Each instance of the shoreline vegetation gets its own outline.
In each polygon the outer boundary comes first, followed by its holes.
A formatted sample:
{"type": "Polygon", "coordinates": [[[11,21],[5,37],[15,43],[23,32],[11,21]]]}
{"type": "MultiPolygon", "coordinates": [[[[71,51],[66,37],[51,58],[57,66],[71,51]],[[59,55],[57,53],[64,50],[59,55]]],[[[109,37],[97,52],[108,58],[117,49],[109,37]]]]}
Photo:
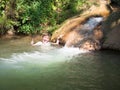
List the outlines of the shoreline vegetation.
{"type": "Polygon", "coordinates": [[[7,33],[8,31],[12,31],[17,34],[23,34],[27,35],[34,34],[43,33],[41,32],[47,31],[51,33],[58,28],[61,23],[67,19],[76,15],[79,15],[82,11],[91,6],[92,3],[94,3],[94,1],[84,0],[63,0],[33,0],[30,1],[26,0],[0,0],[0,34],[3,35],[7,33]]]}

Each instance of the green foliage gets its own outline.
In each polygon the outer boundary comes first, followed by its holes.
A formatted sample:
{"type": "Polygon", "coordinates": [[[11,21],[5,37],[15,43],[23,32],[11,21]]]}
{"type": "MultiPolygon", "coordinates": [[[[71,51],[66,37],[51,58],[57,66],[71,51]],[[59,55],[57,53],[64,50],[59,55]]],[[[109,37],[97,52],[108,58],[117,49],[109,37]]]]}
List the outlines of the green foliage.
{"type": "Polygon", "coordinates": [[[16,19],[14,15],[14,11],[12,10],[14,6],[13,3],[14,5],[15,0],[0,0],[0,34],[5,34],[7,31],[8,30],[12,28],[13,30],[14,28],[14,26],[19,26],[19,23],[16,19]]]}
{"type": "Polygon", "coordinates": [[[0,16],[2,16],[2,14],[3,14],[6,3],[6,0],[0,0],[0,16]]]}
{"type": "MultiPolygon", "coordinates": [[[[82,9],[80,8],[88,1],[84,0],[0,0],[0,12],[1,18],[3,18],[3,14],[1,13],[5,12],[6,19],[4,23],[5,23],[9,22],[9,19],[12,23],[12,24],[10,23],[10,24],[12,28],[17,27],[16,32],[19,33],[29,34],[34,33],[38,33],[44,31],[42,30],[54,31],[55,27],[56,27],[66,19],[70,17],[75,15],[76,14],[80,13],[82,9]],[[51,28],[52,26],[54,28],[51,28]],[[12,14],[11,12],[12,10],[12,14]],[[50,28],[48,28],[49,26],[50,28]],[[49,30],[50,29],[52,30],[49,30]]],[[[5,24],[3,24],[2,19],[1,20],[0,24],[5,27],[5,24]]],[[[1,29],[3,29],[2,27],[1,29]]]]}
{"type": "Polygon", "coordinates": [[[13,30],[13,26],[17,25],[16,26],[19,24],[18,23],[12,20],[7,18],[5,14],[3,14],[1,18],[0,16],[0,34],[2,34],[2,35],[6,33],[7,31],[8,30],[12,28],[13,30]]]}
{"type": "Polygon", "coordinates": [[[22,13],[19,13],[19,18],[20,16],[19,20],[21,21],[21,26],[19,32],[23,32],[28,34],[31,33],[36,33],[43,29],[45,25],[48,24],[55,25],[55,21],[52,19],[54,19],[53,16],[53,11],[51,7],[51,4],[52,0],[39,0],[41,1],[37,0],[33,0],[32,2],[29,1],[28,3],[27,0],[22,1],[22,0],[21,1],[23,2],[18,3],[17,6],[18,6],[17,8],[18,12],[22,11],[22,13]]]}

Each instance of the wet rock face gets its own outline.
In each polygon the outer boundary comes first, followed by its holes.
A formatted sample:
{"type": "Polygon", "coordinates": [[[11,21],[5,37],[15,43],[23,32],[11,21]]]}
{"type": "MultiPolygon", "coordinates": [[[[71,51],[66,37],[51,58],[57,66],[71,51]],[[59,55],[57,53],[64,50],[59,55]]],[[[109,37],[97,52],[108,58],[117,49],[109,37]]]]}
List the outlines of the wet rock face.
{"type": "Polygon", "coordinates": [[[86,11],[82,14],[76,17],[74,17],[70,19],[69,19],[62,24],[60,28],[53,33],[53,34],[51,39],[54,43],[58,37],[61,36],[62,36],[60,40],[60,44],[64,45],[68,47],[77,47],[89,50],[97,50],[101,48],[101,43],[100,45],[101,40],[103,37],[103,31],[101,29],[101,24],[102,20],[103,20],[110,14],[111,10],[111,9],[108,8],[106,4],[106,1],[102,0],[99,1],[101,1],[100,5],[91,7],[91,8],[86,11]],[[103,3],[104,1],[105,3],[103,3]]]}
{"type": "Polygon", "coordinates": [[[120,25],[117,26],[109,32],[106,36],[105,40],[103,44],[103,48],[107,48],[111,49],[120,50],[120,25]]]}
{"type": "Polygon", "coordinates": [[[83,49],[87,50],[92,51],[96,50],[95,45],[95,44],[88,41],[86,42],[84,42],[81,46],[80,48],[83,49]]]}
{"type": "Polygon", "coordinates": [[[83,40],[82,44],[80,44],[79,48],[82,49],[88,50],[91,51],[97,50],[101,49],[101,46],[99,41],[98,40],[90,39],[85,39],[87,40],[83,40]]]}
{"type": "Polygon", "coordinates": [[[112,13],[103,24],[102,27],[103,32],[104,30],[104,40],[102,48],[103,48],[107,49],[105,48],[110,49],[120,50],[120,11],[118,11],[113,13],[112,13]]]}
{"type": "Polygon", "coordinates": [[[100,49],[100,40],[102,39],[103,35],[102,31],[101,30],[101,24],[100,24],[102,21],[102,17],[92,17],[79,26],[75,26],[77,27],[68,32],[63,34],[59,34],[62,35],[60,43],[61,42],[63,42],[65,46],[70,47],[79,47],[80,49],[91,50],[89,51],[98,50],[100,49]]]}

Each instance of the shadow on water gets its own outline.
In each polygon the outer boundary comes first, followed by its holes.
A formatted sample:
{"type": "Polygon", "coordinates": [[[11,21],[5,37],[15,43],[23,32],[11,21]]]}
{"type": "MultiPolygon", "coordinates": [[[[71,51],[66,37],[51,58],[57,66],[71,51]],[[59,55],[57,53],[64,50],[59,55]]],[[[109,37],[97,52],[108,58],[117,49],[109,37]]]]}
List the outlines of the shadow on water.
{"type": "Polygon", "coordinates": [[[3,42],[0,46],[1,51],[0,52],[1,53],[0,58],[0,90],[119,90],[120,88],[120,82],[119,84],[120,78],[120,60],[119,62],[120,56],[120,52],[110,51],[104,51],[94,52],[88,53],[90,52],[80,51],[79,49],[75,48],[53,48],[49,49],[49,50],[45,48],[44,50],[38,47],[33,47],[29,46],[28,42],[22,42],[17,43],[17,41],[11,41],[9,42],[3,42]],[[6,55],[3,54],[6,53],[6,55]],[[3,51],[4,53],[1,52],[3,51]]]}
{"type": "Polygon", "coordinates": [[[91,53],[87,53],[80,56],[82,57],[78,56],[72,60],[71,60],[69,64],[70,66],[71,77],[69,78],[71,78],[69,82],[72,88],[73,85],[73,89],[72,90],[77,87],[78,88],[81,90],[119,90],[120,88],[120,82],[119,84],[120,76],[120,65],[119,61],[120,55],[119,57],[120,53],[120,52],[108,51],[100,51],[102,52],[91,53]]]}

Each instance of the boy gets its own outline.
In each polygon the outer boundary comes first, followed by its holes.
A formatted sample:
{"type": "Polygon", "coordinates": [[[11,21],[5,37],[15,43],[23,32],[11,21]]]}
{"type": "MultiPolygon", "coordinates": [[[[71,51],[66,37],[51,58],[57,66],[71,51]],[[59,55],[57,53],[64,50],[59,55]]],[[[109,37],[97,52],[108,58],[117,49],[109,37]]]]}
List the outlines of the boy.
{"type": "Polygon", "coordinates": [[[58,38],[56,43],[51,43],[50,40],[50,35],[48,33],[44,33],[42,36],[42,41],[40,41],[36,43],[35,44],[33,39],[32,38],[31,45],[34,46],[42,46],[42,45],[46,46],[50,46],[51,44],[54,45],[58,45],[59,44],[59,40],[58,38]]]}

